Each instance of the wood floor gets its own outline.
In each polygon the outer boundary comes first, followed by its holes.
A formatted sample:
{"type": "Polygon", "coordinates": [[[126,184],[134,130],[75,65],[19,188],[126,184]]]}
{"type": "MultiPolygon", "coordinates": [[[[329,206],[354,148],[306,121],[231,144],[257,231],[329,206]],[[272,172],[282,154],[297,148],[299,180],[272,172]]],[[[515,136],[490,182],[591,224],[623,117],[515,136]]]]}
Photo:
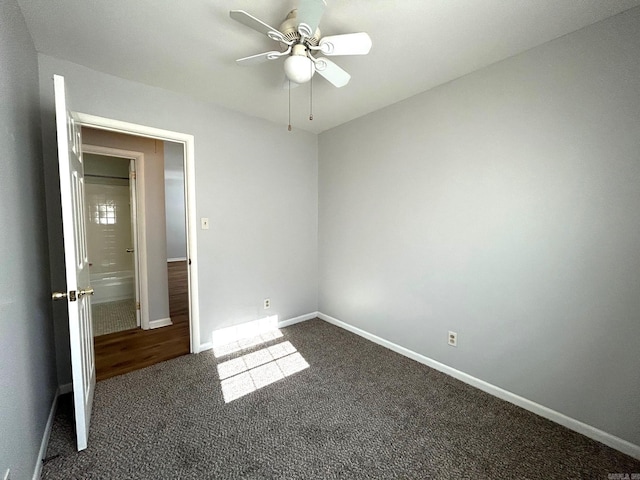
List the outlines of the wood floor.
{"type": "Polygon", "coordinates": [[[187,262],[168,262],[170,315],[173,325],[151,330],[134,329],[96,337],[94,341],[97,379],[98,381],[129,372],[186,354],[190,353],[190,342],[188,308],[187,262]]]}
{"type": "Polygon", "coordinates": [[[186,261],[175,261],[173,262],[168,262],[169,296],[170,315],[173,320],[173,316],[188,315],[189,306],[188,301],[188,269],[186,261]]]}

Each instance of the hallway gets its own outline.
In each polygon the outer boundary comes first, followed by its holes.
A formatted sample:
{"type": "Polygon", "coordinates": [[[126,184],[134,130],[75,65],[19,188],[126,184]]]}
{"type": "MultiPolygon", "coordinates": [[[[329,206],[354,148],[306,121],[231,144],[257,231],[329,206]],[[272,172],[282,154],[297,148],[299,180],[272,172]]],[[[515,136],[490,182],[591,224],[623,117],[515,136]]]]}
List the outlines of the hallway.
{"type": "Polygon", "coordinates": [[[168,263],[169,292],[170,314],[173,325],[150,330],[133,329],[100,336],[94,339],[96,367],[96,377],[98,381],[126,373],[190,353],[189,308],[188,286],[187,282],[188,268],[186,261],[168,263]]]}

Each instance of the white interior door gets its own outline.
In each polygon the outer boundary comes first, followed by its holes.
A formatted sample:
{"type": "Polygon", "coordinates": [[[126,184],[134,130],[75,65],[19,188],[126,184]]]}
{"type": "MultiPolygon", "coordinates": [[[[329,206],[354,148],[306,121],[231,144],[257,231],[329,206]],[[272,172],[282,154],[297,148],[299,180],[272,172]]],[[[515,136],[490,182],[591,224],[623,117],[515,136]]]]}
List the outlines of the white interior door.
{"type": "Polygon", "coordinates": [[[72,370],[73,392],[78,451],[87,448],[90,420],[96,380],[90,297],[93,292],[90,284],[84,209],[84,181],[81,151],[81,138],[80,127],[74,120],[73,115],[67,108],[64,77],[54,74],[54,89],[61,196],[67,289],[66,296],[68,307],[72,370]]]}

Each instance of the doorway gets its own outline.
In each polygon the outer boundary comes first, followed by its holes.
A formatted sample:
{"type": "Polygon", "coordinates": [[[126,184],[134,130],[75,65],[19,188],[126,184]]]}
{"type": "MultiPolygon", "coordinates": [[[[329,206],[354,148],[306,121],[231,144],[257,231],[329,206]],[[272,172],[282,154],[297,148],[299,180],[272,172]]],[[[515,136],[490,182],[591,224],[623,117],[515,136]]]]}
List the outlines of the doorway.
{"type": "Polygon", "coordinates": [[[88,228],[107,232],[106,261],[99,253],[94,256],[100,265],[106,264],[106,275],[91,261],[95,274],[92,278],[97,302],[92,312],[98,313],[95,324],[98,329],[103,306],[120,322],[126,313],[128,322],[126,326],[94,337],[97,380],[102,380],[191,352],[188,251],[184,145],[165,141],[99,129],[82,127],[83,151],[89,182],[94,178],[101,183],[118,183],[107,187],[113,195],[106,196],[102,185],[88,188],[97,195],[95,201],[87,192],[88,228]],[[118,168],[107,180],[104,175],[93,177],[93,160],[102,161],[102,173],[108,161],[110,170],[118,168]],[[129,173],[129,197],[125,198],[125,170],[129,173]],[[107,158],[94,158],[96,152],[111,155],[107,158]],[[132,324],[136,311],[140,313],[141,321],[132,324]],[[114,228],[127,222],[135,228],[114,228]],[[171,168],[165,168],[165,158],[171,161],[171,168]],[[133,289],[128,288],[133,277],[133,289]],[[139,294],[136,293],[135,285],[139,285],[139,294]],[[128,299],[118,298],[127,293],[128,299]],[[125,209],[131,212],[127,217],[125,209]],[[138,295],[139,301],[132,301],[138,295]]]}
{"type": "Polygon", "coordinates": [[[188,272],[188,302],[189,306],[188,327],[190,343],[189,350],[192,354],[210,348],[211,341],[208,337],[201,346],[199,307],[198,259],[197,236],[196,190],[195,171],[195,139],[193,135],[123,121],[74,111],[73,116],[77,126],[99,129],[178,143],[182,145],[183,150],[185,182],[186,220],[188,272]]]}
{"type": "Polygon", "coordinates": [[[164,141],[164,172],[166,227],[167,261],[169,296],[169,305],[170,317],[179,321],[180,318],[188,315],[189,308],[188,301],[188,268],[186,227],[187,223],[186,210],[184,153],[183,144],[164,141]]]}
{"type": "Polygon", "coordinates": [[[88,147],[83,154],[85,185],[85,206],[87,241],[89,260],[90,281],[95,293],[92,299],[92,320],[94,337],[137,328],[141,326],[140,313],[138,264],[137,257],[137,208],[135,166],[135,159],[89,153],[88,147]]]}

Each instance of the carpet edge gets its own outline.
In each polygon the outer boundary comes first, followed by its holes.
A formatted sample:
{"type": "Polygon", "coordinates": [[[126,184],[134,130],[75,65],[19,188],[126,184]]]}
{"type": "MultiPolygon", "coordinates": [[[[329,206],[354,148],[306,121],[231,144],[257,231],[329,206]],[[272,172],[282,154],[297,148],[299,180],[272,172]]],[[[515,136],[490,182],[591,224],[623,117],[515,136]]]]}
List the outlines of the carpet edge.
{"type": "Polygon", "coordinates": [[[634,458],[640,460],[640,446],[592,426],[504,389],[406,348],[321,312],[317,312],[317,317],[322,320],[362,337],[402,355],[448,375],[489,394],[513,404],[599,442],[634,458]]]}

